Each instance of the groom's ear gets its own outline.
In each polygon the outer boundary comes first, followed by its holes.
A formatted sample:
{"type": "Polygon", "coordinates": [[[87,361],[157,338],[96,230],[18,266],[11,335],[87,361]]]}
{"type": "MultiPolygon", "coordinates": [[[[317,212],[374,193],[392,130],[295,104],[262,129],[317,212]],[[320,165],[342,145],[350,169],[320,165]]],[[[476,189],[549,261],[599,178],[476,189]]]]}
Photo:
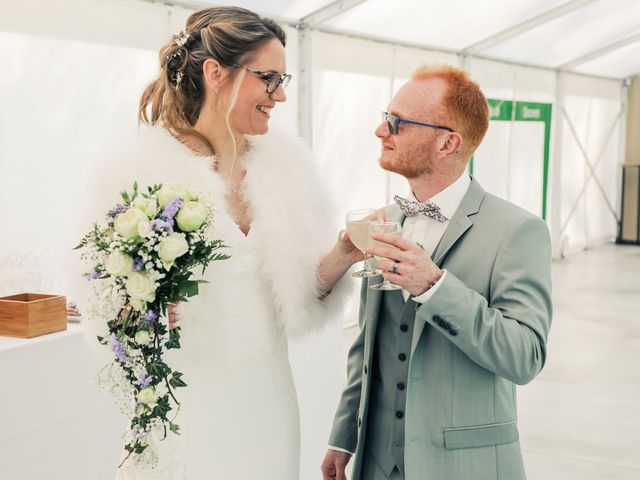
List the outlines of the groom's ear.
{"type": "Polygon", "coordinates": [[[444,141],[440,150],[442,154],[447,156],[459,153],[459,152],[462,147],[462,138],[459,133],[455,132],[450,132],[447,136],[446,140],[444,141]]]}

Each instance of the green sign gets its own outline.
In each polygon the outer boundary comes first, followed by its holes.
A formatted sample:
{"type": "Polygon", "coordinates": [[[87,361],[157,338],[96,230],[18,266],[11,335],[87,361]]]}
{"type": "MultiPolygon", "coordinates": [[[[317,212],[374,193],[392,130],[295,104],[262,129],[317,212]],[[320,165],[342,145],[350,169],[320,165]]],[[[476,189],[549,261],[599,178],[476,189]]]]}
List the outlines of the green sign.
{"type": "Polygon", "coordinates": [[[489,106],[490,110],[490,120],[499,120],[508,121],[512,120],[513,110],[513,102],[500,100],[488,99],[489,106]]]}
{"type": "MultiPolygon", "coordinates": [[[[514,102],[509,100],[488,99],[491,121],[507,121],[530,122],[544,122],[544,149],[542,205],[542,218],[546,220],[547,202],[550,138],[552,105],[544,103],[524,102],[518,101],[514,102]]],[[[472,157],[470,165],[470,172],[472,175],[474,166],[472,157]]]]}

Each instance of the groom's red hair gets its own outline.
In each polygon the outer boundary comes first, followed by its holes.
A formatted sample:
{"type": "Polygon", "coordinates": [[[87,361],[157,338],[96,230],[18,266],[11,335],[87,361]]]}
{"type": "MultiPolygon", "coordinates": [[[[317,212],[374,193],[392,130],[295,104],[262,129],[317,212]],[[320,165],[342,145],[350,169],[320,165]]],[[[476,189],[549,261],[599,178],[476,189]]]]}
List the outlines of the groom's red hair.
{"type": "Polygon", "coordinates": [[[416,81],[432,79],[439,79],[445,82],[448,87],[443,100],[444,105],[454,122],[454,128],[463,136],[463,151],[470,156],[480,144],[488,128],[489,122],[489,109],[487,101],[478,84],[470,78],[466,72],[445,64],[439,65],[425,65],[420,66],[413,72],[411,79],[416,81]]]}

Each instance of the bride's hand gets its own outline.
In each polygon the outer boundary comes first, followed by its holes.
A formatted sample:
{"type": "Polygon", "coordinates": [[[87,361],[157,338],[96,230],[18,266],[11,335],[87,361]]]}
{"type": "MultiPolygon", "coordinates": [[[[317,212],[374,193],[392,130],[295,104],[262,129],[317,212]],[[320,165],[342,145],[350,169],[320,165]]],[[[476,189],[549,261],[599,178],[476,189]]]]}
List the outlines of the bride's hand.
{"type": "MultiPolygon", "coordinates": [[[[339,233],[336,248],[341,256],[348,258],[349,266],[363,260],[363,254],[351,241],[347,230],[341,230],[339,233]]],[[[378,221],[385,221],[386,219],[385,213],[383,209],[379,209],[373,214],[365,218],[365,220],[378,221]]]]}
{"type": "Polygon", "coordinates": [[[168,305],[168,322],[170,330],[178,326],[178,323],[181,319],[181,315],[178,308],[181,302],[176,302],[178,303],[168,305]]]}
{"type": "MultiPolygon", "coordinates": [[[[318,275],[320,298],[324,298],[329,294],[335,285],[352,265],[363,259],[363,254],[354,245],[351,241],[347,231],[343,230],[339,233],[336,244],[330,252],[322,258],[318,267],[318,275]]],[[[383,210],[379,210],[366,219],[375,220],[384,220],[385,216],[383,210]]]]}

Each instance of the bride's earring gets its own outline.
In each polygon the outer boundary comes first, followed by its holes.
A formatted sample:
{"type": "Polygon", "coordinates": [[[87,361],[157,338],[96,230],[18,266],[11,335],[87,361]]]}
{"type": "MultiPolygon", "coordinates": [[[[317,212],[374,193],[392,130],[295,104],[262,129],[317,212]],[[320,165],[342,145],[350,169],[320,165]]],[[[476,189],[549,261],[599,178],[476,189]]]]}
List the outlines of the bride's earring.
{"type": "Polygon", "coordinates": [[[220,94],[219,96],[218,94],[216,101],[216,108],[219,113],[221,110],[220,94]]]}

